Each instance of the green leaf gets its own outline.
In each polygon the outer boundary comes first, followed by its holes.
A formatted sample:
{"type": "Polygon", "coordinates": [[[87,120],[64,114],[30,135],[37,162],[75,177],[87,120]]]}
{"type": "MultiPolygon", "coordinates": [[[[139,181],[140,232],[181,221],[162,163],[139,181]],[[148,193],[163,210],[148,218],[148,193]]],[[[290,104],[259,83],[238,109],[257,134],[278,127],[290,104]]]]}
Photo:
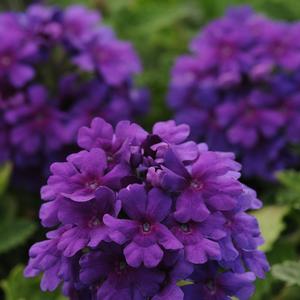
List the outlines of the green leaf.
{"type": "Polygon", "coordinates": [[[275,265],[274,265],[272,269],[272,273],[274,277],[283,281],[291,285],[299,285],[300,287],[300,261],[287,261],[281,264],[275,265]]]}
{"type": "Polygon", "coordinates": [[[195,283],[194,282],[189,280],[181,280],[177,282],[177,286],[182,287],[187,285],[191,285],[195,283]]]}
{"type": "Polygon", "coordinates": [[[66,298],[60,295],[60,290],[52,293],[45,292],[41,292],[39,284],[40,280],[39,278],[32,278],[28,279],[23,277],[23,266],[16,266],[11,272],[8,278],[1,282],[1,286],[4,291],[6,300],[61,300],[65,300],[66,298]]]}
{"type": "MultiPolygon", "coordinates": [[[[74,1],[72,0],[48,0],[48,3],[51,5],[56,5],[60,7],[65,7],[74,4],[74,1]]],[[[76,0],[76,4],[79,4],[84,5],[88,7],[92,5],[92,0],[76,0]]]]}
{"type": "Polygon", "coordinates": [[[12,170],[12,165],[9,163],[7,163],[1,167],[0,170],[0,197],[4,193],[8,186],[12,170]]]}
{"type": "Polygon", "coordinates": [[[7,223],[0,224],[0,254],[5,252],[25,242],[34,232],[36,228],[36,225],[30,221],[23,219],[16,219],[9,222],[5,222],[7,223]]]}
{"type": "Polygon", "coordinates": [[[292,170],[288,170],[278,173],[277,175],[278,181],[282,184],[282,188],[279,192],[277,197],[277,201],[282,204],[290,205],[297,209],[300,209],[300,172],[299,172],[292,170]]]}
{"type": "Polygon", "coordinates": [[[266,206],[262,209],[252,213],[258,220],[262,233],[263,238],[264,237],[265,241],[264,245],[260,246],[262,251],[268,251],[272,249],[274,243],[279,237],[281,233],[285,227],[285,223],[282,221],[289,211],[289,207],[285,206],[277,206],[266,206]]]}

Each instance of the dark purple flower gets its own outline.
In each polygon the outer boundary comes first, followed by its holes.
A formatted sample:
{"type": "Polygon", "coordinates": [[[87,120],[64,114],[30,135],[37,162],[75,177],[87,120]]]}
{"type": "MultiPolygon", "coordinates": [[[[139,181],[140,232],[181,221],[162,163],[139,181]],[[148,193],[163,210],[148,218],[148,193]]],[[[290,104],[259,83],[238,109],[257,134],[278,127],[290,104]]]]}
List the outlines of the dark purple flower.
{"type": "Polygon", "coordinates": [[[175,121],[172,120],[164,122],[157,122],[153,127],[152,133],[160,138],[161,142],[152,146],[152,149],[156,151],[156,155],[160,158],[165,156],[165,152],[170,148],[179,156],[181,160],[186,161],[192,161],[196,159],[198,155],[198,151],[196,143],[192,141],[186,141],[190,133],[190,129],[188,125],[184,124],[176,125],[175,121]]]}
{"type": "Polygon", "coordinates": [[[130,218],[130,220],[122,220],[106,215],[104,218],[104,222],[112,231],[109,236],[114,241],[120,244],[129,243],[124,250],[127,263],[133,267],[138,267],[143,263],[148,268],[157,266],[162,259],[164,254],[163,249],[172,250],[176,250],[182,248],[182,244],[176,239],[166,226],[161,223],[167,217],[170,212],[172,201],[169,197],[165,195],[159,190],[155,188],[151,190],[147,194],[144,187],[140,185],[135,184],[125,189],[121,190],[119,197],[122,202],[122,206],[125,212],[130,218]]]}
{"type": "Polygon", "coordinates": [[[240,164],[234,161],[234,154],[209,151],[206,145],[186,141],[190,128],[185,125],[177,126],[174,121],[160,122],[154,125],[152,133],[148,133],[136,124],[125,121],[119,122],[114,128],[101,118],[95,118],[89,127],[80,128],[78,144],[85,149],[68,157],[66,162],[54,163],[51,167],[52,174],[41,192],[44,203],[39,211],[43,226],[58,228],[47,236],[50,240],[34,245],[30,253],[30,260],[25,272],[25,276],[34,276],[41,272],[47,274],[43,281],[43,287],[54,289],[63,281],[63,292],[71,299],[137,299],[170,300],[198,299],[200,294],[204,299],[223,300],[235,296],[243,300],[249,299],[254,290],[252,283],[256,277],[263,278],[269,267],[265,255],[257,249],[263,242],[256,219],[246,212],[262,207],[255,192],[239,181],[240,164]],[[43,263],[49,257],[54,264],[43,263]]]}
{"type": "Polygon", "coordinates": [[[67,137],[64,127],[64,114],[55,107],[51,105],[49,105],[47,91],[43,86],[36,85],[28,88],[27,92],[15,96],[14,99],[10,98],[10,106],[5,110],[4,119],[11,128],[10,133],[10,141],[13,147],[18,150],[19,154],[31,155],[39,153],[41,151],[45,153],[57,150],[65,143],[67,137]]]}
{"type": "Polygon", "coordinates": [[[33,277],[37,275],[42,272],[44,273],[42,278],[41,285],[41,289],[44,291],[51,291],[55,290],[62,280],[68,281],[68,276],[70,265],[70,260],[72,259],[65,258],[57,248],[58,243],[62,234],[67,230],[68,230],[69,226],[65,226],[58,229],[47,234],[48,240],[37,243],[31,247],[29,254],[30,256],[30,260],[28,265],[25,269],[24,274],[27,277],[33,277]]]}
{"type": "Polygon", "coordinates": [[[185,259],[189,262],[196,264],[202,264],[210,260],[220,260],[222,256],[221,248],[220,247],[218,241],[227,235],[224,229],[225,220],[221,214],[211,214],[205,221],[201,222],[197,222],[189,221],[185,223],[181,223],[176,221],[175,219],[170,222],[170,227],[173,233],[177,238],[184,246],[185,259]]]}
{"type": "Polygon", "coordinates": [[[113,126],[100,118],[95,118],[91,123],[91,127],[83,127],[79,130],[78,139],[78,144],[83,148],[89,150],[93,148],[100,148],[104,150],[108,158],[108,163],[112,166],[122,161],[130,162],[131,153],[132,154],[136,148],[140,147],[142,143],[146,138],[147,132],[137,124],[126,121],[120,121],[114,131],[113,126]]]}
{"type": "Polygon", "coordinates": [[[2,81],[7,80],[16,88],[20,88],[26,84],[30,80],[34,77],[35,72],[33,67],[27,62],[36,52],[36,48],[34,43],[27,40],[26,37],[25,32],[20,32],[8,31],[7,28],[1,28],[3,25],[0,20],[0,36],[1,40],[0,51],[0,78],[2,81]]]}
{"type": "Polygon", "coordinates": [[[42,198],[47,202],[42,206],[40,214],[42,221],[45,226],[52,226],[56,224],[58,220],[58,214],[61,203],[65,198],[79,203],[89,201],[96,198],[97,190],[102,187],[106,186],[113,189],[117,189],[121,187],[121,179],[128,174],[128,167],[124,164],[119,164],[107,173],[107,158],[103,150],[94,147],[91,151],[84,151],[68,156],[67,162],[55,163],[51,166],[51,171],[53,175],[51,175],[48,181],[48,185],[44,186],[41,191],[42,198]]]}
{"type": "Polygon", "coordinates": [[[120,201],[116,201],[114,192],[105,187],[100,187],[95,193],[95,199],[86,203],[77,203],[73,201],[67,201],[69,200],[62,201],[58,211],[58,219],[63,224],[71,224],[74,226],[62,234],[60,241],[56,247],[61,250],[66,257],[71,257],[80,250],[87,246],[92,247],[96,247],[103,241],[110,241],[108,236],[109,232],[109,228],[103,223],[103,216],[106,214],[117,216],[121,208],[121,204],[120,201]]]}
{"type": "Polygon", "coordinates": [[[100,15],[95,11],[89,10],[83,6],[77,5],[73,5],[66,9],[64,16],[63,23],[62,25],[64,29],[64,34],[66,39],[74,46],[78,47],[82,47],[93,38],[97,27],[100,22],[100,15]]]}
{"type": "Polygon", "coordinates": [[[193,300],[199,299],[199,294],[206,300],[227,300],[231,299],[231,296],[234,296],[241,300],[249,299],[252,295],[254,291],[253,281],[255,280],[254,274],[249,272],[241,274],[229,272],[219,273],[216,264],[209,264],[205,266],[200,266],[196,267],[195,271],[192,275],[191,278],[194,284],[187,285],[183,288],[185,295],[185,299],[189,299],[193,300]]]}
{"type": "Polygon", "coordinates": [[[105,30],[97,33],[83,51],[79,55],[74,58],[74,62],[81,68],[86,71],[98,71],[104,78],[107,83],[113,85],[119,85],[127,79],[129,75],[140,72],[140,65],[137,57],[130,43],[119,41],[111,37],[106,37],[109,35],[105,30]]]}
{"type": "Polygon", "coordinates": [[[185,167],[177,158],[172,151],[168,151],[165,157],[165,168],[158,173],[162,187],[167,190],[180,193],[176,202],[176,209],[173,215],[177,221],[184,223],[190,221],[200,222],[206,219],[210,213],[209,209],[222,211],[231,210],[236,204],[236,197],[242,192],[242,185],[238,182],[240,165],[233,160],[234,156],[230,153],[225,153],[208,151],[205,145],[200,145],[201,149],[199,157],[195,162],[191,164],[188,170],[185,167]]]}
{"type": "Polygon", "coordinates": [[[105,245],[99,251],[89,253],[82,257],[80,261],[81,269],[80,278],[82,282],[90,286],[94,287],[96,296],[95,299],[134,299],[141,300],[153,296],[157,293],[164,278],[164,273],[156,269],[148,269],[144,267],[133,268],[127,264],[120,246],[113,244],[105,245]],[[102,284],[98,287],[100,282],[102,284]]]}
{"type": "Polygon", "coordinates": [[[168,103],[175,113],[175,119],[180,123],[186,123],[190,125],[193,138],[197,141],[205,140],[213,151],[231,151],[236,153],[244,168],[243,174],[250,179],[257,176],[267,180],[274,180],[274,175],[276,171],[293,165],[297,160],[295,154],[291,151],[290,144],[297,144],[300,140],[299,128],[300,113],[298,97],[299,89],[298,71],[300,66],[300,54],[297,36],[300,31],[299,23],[289,23],[271,20],[261,15],[255,13],[248,7],[236,7],[229,10],[225,16],[208,24],[192,42],[190,46],[191,54],[179,57],[172,71],[172,77],[169,90],[168,103]]]}
{"type": "Polygon", "coordinates": [[[161,289],[159,293],[152,299],[155,300],[165,300],[170,299],[179,300],[183,299],[184,295],[182,289],[178,286],[178,281],[185,279],[193,273],[193,264],[189,263],[184,259],[184,255],[182,250],[177,251],[172,251],[166,252],[164,258],[160,264],[159,268],[166,273],[166,276],[162,285],[161,284],[161,289]]]}
{"type": "Polygon", "coordinates": [[[14,163],[13,184],[23,189],[36,190],[40,184],[44,184],[47,174],[46,170],[53,161],[59,161],[69,153],[70,149],[75,149],[77,131],[83,126],[89,125],[92,119],[99,116],[114,125],[122,120],[133,120],[137,115],[148,113],[149,95],[144,89],[136,87],[133,78],[141,69],[139,59],[132,46],[129,42],[119,40],[111,29],[103,25],[99,12],[78,5],[74,5],[64,9],[40,4],[34,4],[29,6],[25,12],[4,12],[0,14],[0,115],[1,119],[0,130],[0,161],[10,160],[14,163]],[[41,181],[31,180],[38,176],[41,181]]]}
{"type": "Polygon", "coordinates": [[[23,22],[25,23],[27,32],[31,35],[32,40],[37,43],[37,45],[44,47],[44,46],[48,46],[53,42],[57,41],[61,39],[63,30],[62,25],[55,17],[58,12],[56,8],[52,7],[48,7],[43,5],[36,4],[28,7],[26,13],[23,17],[23,22]]]}

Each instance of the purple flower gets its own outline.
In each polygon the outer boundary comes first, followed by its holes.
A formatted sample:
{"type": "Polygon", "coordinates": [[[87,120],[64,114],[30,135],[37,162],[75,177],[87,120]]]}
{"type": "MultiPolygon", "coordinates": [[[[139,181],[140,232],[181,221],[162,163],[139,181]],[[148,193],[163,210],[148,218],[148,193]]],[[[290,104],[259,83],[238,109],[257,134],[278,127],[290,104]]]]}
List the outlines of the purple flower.
{"type": "Polygon", "coordinates": [[[64,30],[64,34],[67,40],[74,46],[78,47],[82,47],[93,38],[98,24],[100,23],[100,15],[95,11],[91,11],[87,9],[83,6],[78,5],[74,5],[67,8],[64,15],[63,24],[64,30]]]}
{"type": "Polygon", "coordinates": [[[10,102],[11,106],[7,108],[4,117],[5,121],[13,128],[10,131],[10,140],[13,147],[18,150],[19,154],[32,155],[40,152],[47,153],[58,149],[66,142],[66,133],[63,125],[64,123],[64,114],[52,106],[48,104],[48,97],[46,89],[42,86],[37,85],[29,87],[27,93],[16,95],[13,100],[11,97],[10,102]]]}
{"type": "Polygon", "coordinates": [[[123,254],[122,248],[114,244],[105,245],[105,243],[99,251],[89,253],[82,257],[80,261],[81,269],[80,278],[82,282],[96,289],[98,284],[101,282],[101,286],[95,291],[96,299],[132,299],[132,298],[141,300],[155,295],[159,289],[161,284],[164,279],[164,273],[156,269],[148,269],[144,267],[133,268],[127,264],[123,254]]]}
{"type": "Polygon", "coordinates": [[[132,48],[131,44],[119,41],[113,38],[107,38],[107,31],[101,31],[87,44],[86,49],[82,51],[79,55],[74,58],[74,62],[81,68],[86,71],[98,71],[100,75],[102,75],[107,83],[111,85],[119,85],[127,79],[129,75],[140,72],[140,65],[136,55],[132,48]]]}
{"type": "Polygon", "coordinates": [[[160,137],[161,142],[157,144],[152,146],[153,150],[157,151],[157,157],[164,157],[165,152],[171,147],[173,151],[175,151],[178,155],[183,161],[189,160],[192,161],[196,159],[198,155],[198,151],[196,143],[191,141],[186,141],[190,133],[190,129],[188,125],[184,124],[178,125],[172,120],[165,122],[160,122],[156,123],[153,127],[152,133],[160,137]]]}
{"type": "Polygon", "coordinates": [[[71,224],[74,226],[62,234],[61,239],[57,246],[58,249],[61,250],[66,257],[71,257],[80,250],[87,246],[92,247],[96,247],[103,241],[110,241],[108,236],[109,232],[109,228],[103,223],[103,215],[108,214],[115,216],[119,213],[121,206],[120,201],[116,201],[114,193],[109,189],[105,187],[100,187],[95,193],[95,199],[86,203],[76,203],[73,201],[62,201],[60,208],[59,206],[58,217],[59,221],[63,224],[71,224]]]}
{"type": "Polygon", "coordinates": [[[52,45],[50,44],[57,41],[62,38],[62,33],[63,29],[61,24],[55,17],[58,12],[57,8],[51,7],[47,7],[43,5],[36,4],[28,7],[23,21],[26,25],[27,32],[31,34],[32,40],[42,47],[52,45]]]}
{"type": "Polygon", "coordinates": [[[161,171],[158,176],[161,178],[161,186],[165,189],[175,192],[181,192],[176,203],[176,209],[174,215],[175,219],[183,223],[192,220],[196,222],[200,222],[206,219],[210,213],[209,209],[222,211],[231,210],[236,204],[236,197],[242,192],[242,185],[238,182],[240,165],[233,160],[234,156],[230,153],[226,153],[207,151],[204,146],[198,158],[194,163],[190,165],[189,172],[185,167],[177,158],[171,150],[166,154],[165,161],[166,168],[161,171]]]}
{"type": "Polygon", "coordinates": [[[263,278],[269,267],[265,255],[257,249],[263,242],[257,221],[247,211],[259,209],[262,205],[253,190],[238,181],[240,165],[234,161],[234,154],[209,151],[206,144],[196,144],[187,140],[189,129],[187,125],[177,126],[174,121],[160,122],[154,125],[152,133],[148,133],[135,123],[120,121],[115,128],[101,118],[95,118],[89,127],[82,127],[79,132],[78,143],[84,150],[68,156],[66,162],[54,163],[51,167],[52,174],[40,193],[46,202],[41,206],[40,215],[43,226],[58,228],[47,236],[50,240],[35,244],[30,252],[30,260],[24,276],[33,276],[44,272],[43,289],[55,289],[59,283],[63,282],[63,292],[71,299],[132,299],[175,300],[195,299],[202,295],[205,299],[222,300],[234,296],[243,300],[249,299],[254,290],[253,282],[256,277],[263,278]],[[188,285],[182,287],[177,284],[184,280],[188,285]],[[48,256],[52,263],[47,263],[48,256]]]}
{"type": "Polygon", "coordinates": [[[57,248],[57,244],[59,241],[62,233],[64,233],[68,228],[68,226],[49,232],[46,236],[50,239],[35,244],[31,248],[29,253],[30,257],[29,265],[25,268],[24,275],[27,277],[33,277],[37,275],[42,272],[44,273],[42,278],[41,285],[41,289],[44,291],[51,291],[55,290],[62,280],[68,281],[68,276],[70,265],[70,260],[72,259],[65,258],[57,248]]]}
{"type": "Polygon", "coordinates": [[[119,197],[121,199],[124,212],[132,219],[128,220],[120,220],[107,215],[104,218],[104,222],[112,231],[109,236],[114,241],[120,244],[129,243],[124,250],[125,257],[128,264],[133,267],[139,267],[142,263],[149,268],[157,266],[162,259],[164,254],[163,249],[172,250],[176,250],[182,248],[182,244],[176,239],[166,226],[161,223],[167,216],[170,212],[172,201],[158,189],[154,188],[147,194],[143,186],[135,184],[125,189],[121,190],[119,197]]]}
{"type": "Polygon", "coordinates": [[[146,90],[136,87],[133,78],[141,69],[139,59],[130,42],[119,40],[111,29],[104,25],[98,12],[75,4],[65,9],[39,4],[34,4],[29,6],[25,12],[4,12],[0,14],[0,115],[1,119],[0,132],[0,162],[10,160],[14,163],[13,184],[23,189],[36,190],[40,185],[45,183],[47,174],[46,170],[53,161],[59,161],[69,153],[70,149],[75,149],[76,139],[79,128],[89,125],[92,119],[99,116],[114,125],[122,120],[132,120],[137,116],[148,113],[149,96],[146,90]],[[40,177],[39,183],[31,178],[40,177]]]}
{"type": "Polygon", "coordinates": [[[180,123],[186,123],[190,125],[193,138],[197,141],[205,140],[213,151],[233,151],[244,166],[243,175],[248,178],[260,177],[266,180],[275,180],[274,175],[276,171],[293,165],[297,160],[289,144],[296,144],[300,141],[299,126],[300,113],[298,97],[299,91],[299,83],[298,72],[300,60],[300,54],[297,37],[300,27],[298,23],[287,23],[279,21],[274,21],[255,13],[248,7],[237,7],[229,10],[225,16],[210,23],[202,31],[192,42],[190,46],[191,54],[179,57],[173,69],[168,98],[168,104],[174,111],[176,120],[180,123]]]}
{"type": "Polygon", "coordinates": [[[108,158],[109,165],[112,166],[122,161],[129,162],[132,154],[136,148],[140,147],[142,143],[147,137],[147,132],[137,124],[126,121],[120,121],[114,131],[113,126],[100,118],[95,118],[91,123],[91,127],[83,127],[79,130],[78,139],[78,144],[83,148],[89,150],[93,148],[100,148],[105,151],[108,158]]]}
{"type": "Polygon", "coordinates": [[[184,256],[182,251],[170,251],[165,254],[163,261],[161,263],[160,268],[166,273],[167,273],[159,293],[153,297],[153,300],[167,300],[169,299],[180,300],[184,298],[184,294],[182,290],[178,285],[178,281],[188,277],[193,273],[193,265],[185,260],[184,256]]]}
{"type": "Polygon", "coordinates": [[[27,62],[36,52],[36,48],[34,44],[26,39],[25,32],[13,32],[7,31],[7,28],[2,28],[3,25],[0,20],[0,36],[1,40],[0,51],[0,79],[3,81],[8,80],[10,84],[17,88],[21,88],[29,81],[34,77],[35,72],[32,66],[27,62]]]}
{"type": "Polygon", "coordinates": [[[42,197],[46,202],[41,209],[40,216],[45,226],[54,226],[58,221],[58,216],[61,204],[61,203],[65,198],[78,203],[86,202],[95,199],[99,194],[97,195],[99,188],[107,186],[112,189],[117,189],[121,187],[121,179],[127,175],[129,170],[126,164],[118,164],[107,173],[107,158],[103,150],[94,147],[91,151],[84,151],[68,156],[67,162],[55,163],[51,166],[51,171],[53,175],[51,175],[48,181],[48,185],[43,187],[41,191],[42,197]]]}
{"type": "Polygon", "coordinates": [[[195,300],[199,298],[199,295],[202,295],[203,299],[212,300],[224,300],[230,299],[230,296],[234,296],[241,300],[249,299],[252,295],[254,291],[254,287],[252,283],[255,279],[254,274],[249,272],[241,274],[237,274],[230,272],[219,273],[215,264],[209,264],[205,266],[198,266],[190,278],[193,280],[194,284],[187,285],[182,289],[184,290],[186,299],[195,300]]]}
{"type": "Polygon", "coordinates": [[[221,214],[211,214],[205,221],[201,222],[187,221],[189,222],[183,223],[178,222],[174,219],[169,225],[172,231],[177,238],[184,246],[185,259],[189,262],[196,264],[202,264],[210,260],[220,260],[222,256],[221,248],[218,242],[221,239],[226,236],[224,229],[225,220],[221,214]]]}

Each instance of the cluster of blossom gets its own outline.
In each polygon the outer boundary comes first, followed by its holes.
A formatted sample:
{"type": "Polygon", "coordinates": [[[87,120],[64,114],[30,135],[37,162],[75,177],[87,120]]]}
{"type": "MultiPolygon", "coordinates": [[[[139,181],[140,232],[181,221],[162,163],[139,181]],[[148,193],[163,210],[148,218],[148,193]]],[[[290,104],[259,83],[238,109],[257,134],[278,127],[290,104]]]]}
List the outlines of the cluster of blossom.
{"type": "Polygon", "coordinates": [[[148,97],[146,91],[133,87],[133,75],[140,72],[141,68],[139,60],[130,43],[118,40],[110,28],[105,27],[101,22],[101,17],[97,12],[89,10],[81,6],[72,6],[64,10],[40,5],[31,5],[25,13],[11,12],[0,13],[0,162],[10,158],[19,167],[38,166],[50,159],[66,146],[75,143],[77,130],[82,126],[89,124],[93,117],[100,116],[114,124],[123,119],[131,119],[137,114],[143,113],[147,108],[148,97]]]}
{"type": "Polygon", "coordinates": [[[175,119],[179,122],[190,124],[194,139],[204,139],[213,150],[232,151],[237,154],[242,163],[245,176],[249,177],[258,176],[267,180],[272,180],[275,171],[285,168],[296,162],[291,145],[300,142],[300,42],[298,38],[300,31],[300,23],[289,23],[274,21],[255,13],[248,7],[231,8],[225,16],[209,24],[202,31],[191,43],[191,54],[179,57],[173,69],[168,98],[169,105],[175,112],[175,119]]]}
{"type": "Polygon", "coordinates": [[[43,227],[52,228],[45,241],[39,242],[31,247],[29,263],[25,270],[25,276],[30,277],[43,273],[41,289],[52,291],[62,283],[64,294],[71,299],[97,299],[106,300],[127,299],[180,300],[185,299],[224,300],[234,296],[242,300],[249,299],[254,291],[253,283],[257,277],[262,279],[269,267],[264,254],[256,248],[263,243],[256,218],[247,212],[262,207],[255,192],[239,181],[241,165],[235,161],[232,153],[209,151],[207,145],[188,141],[189,126],[184,124],[178,125],[173,121],[157,122],[150,134],[136,124],[125,121],[119,122],[115,128],[101,118],[95,118],[89,127],[81,127],[78,136],[78,144],[83,150],[68,156],[66,161],[52,164],[51,169],[52,174],[40,192],[44,202],[39,213],[43,227]]]}

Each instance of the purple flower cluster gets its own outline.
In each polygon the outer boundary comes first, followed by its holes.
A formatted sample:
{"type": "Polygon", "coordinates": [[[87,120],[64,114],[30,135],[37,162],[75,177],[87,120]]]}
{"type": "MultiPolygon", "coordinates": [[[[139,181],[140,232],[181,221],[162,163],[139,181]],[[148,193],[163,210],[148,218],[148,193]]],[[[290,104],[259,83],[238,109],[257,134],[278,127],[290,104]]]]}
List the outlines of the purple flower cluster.
{"type": "Polygon", "coordinates": [[[225,16],[208,24],[192,42],[190,46],[191,54],[179,57],[173,69],[168,98],[169,105],[175,112],[175,117],[178,122],[190,124],[194,139],[204,139],[212,149],[222,151],[234,151],[243,164],[245,177],[258,176],[267,180],[273,179],[274,171],[285,168],[295,162],[295,157],[289,145],[300,142],[300,45],[298,37],[300,33],[300,23],[288,23],[271,20],[261,15],[255,13],[248,7],[237,7],[229,10],[225,16]]]}
{"type": "Polygon", "coordinates": [[[5,12],[0,14],[0,158],[0,162],[9,159],[18,167],[38,166],[48,160],[52,161],[56,154],[68,145],[75,143],[77,130],[82,126],[89,124],[93,117],[100,116],[114,124],[123,119],[131,119],[137,114],[146,112],[148,99],[146,91],[135,88],[133,84],[133,76],[141,71],[140,62],[131,44],[117,39],[111,29],[101,24],[101,19],[98,13],[76,5],[62,10],[55,7],[48,7],[40,5],[31,5],[25,13],[5,12]]]}
{"type": "Polygon", "coordinates": [[[150,134],[136,124],[125,121],[119,122],[115,128],[101,118],[95,118],[89,127],[82,127],[79,132],[78,143],[82,150],[67,157],[66,161],[52,164],[48,183],[40,190],[44,202],[41,207],[40,218],[44,227],[51,228],[45,241],[39,242],[31,247],[29,263],[25,270],[25,276],[30,277],[43,273],[41,285],[42,290],[54,291],[62,282],[64,294],[71,299],[103,299],[107,300],[124,299],[180,300],[187,299],[224,300],[234,296],[242,300],[249,299],[254,291],[253,283],[257,277],[262,279],[269,267],[264,254],[257,249],[263,242],[257,221],[248,211],[258,209],[262,206],[255,192],[240,182],[240,164],[235,161],[232,153],[210,151],[206,145],[188,141],[189,125],[176,125],[175,121],[157,122],[150,134]]]}

